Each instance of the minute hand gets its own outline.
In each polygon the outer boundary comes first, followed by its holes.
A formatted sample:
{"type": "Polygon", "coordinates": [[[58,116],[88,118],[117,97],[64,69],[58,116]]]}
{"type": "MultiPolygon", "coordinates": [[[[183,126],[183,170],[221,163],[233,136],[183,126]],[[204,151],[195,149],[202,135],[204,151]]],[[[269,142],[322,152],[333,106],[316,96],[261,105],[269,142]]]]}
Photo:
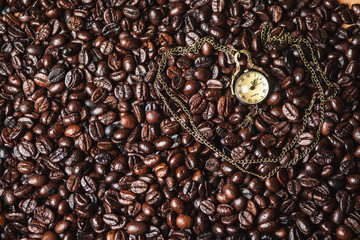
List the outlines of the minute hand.
{"type": "Polygon", "coordinates": [[[260,82],[259,82],[254,85],[252,85],[253,90],[256,86],[257,86],[263,83],[262,81],[260,82]]]}

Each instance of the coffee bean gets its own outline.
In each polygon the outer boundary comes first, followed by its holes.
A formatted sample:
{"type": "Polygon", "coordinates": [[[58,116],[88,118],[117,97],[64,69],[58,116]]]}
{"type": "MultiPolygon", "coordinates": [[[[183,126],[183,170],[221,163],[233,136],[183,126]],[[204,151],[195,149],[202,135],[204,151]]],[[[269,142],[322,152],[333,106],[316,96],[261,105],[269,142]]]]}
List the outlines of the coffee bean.
{"type": "Polygon", "coordinates": [[[336,234],[337,238],[343,240],[348,239],[352,239],[353,237],[353,231],[348,227],[344,225],[340,225],[336,230],[336,234]]]}
{"type": "Polygon", "coordinates": [[[17,168],[20,173],[27,174],[34,172],[34,164],[30,161],[21,161],[17,166],[17,168]]]}
{"type": "Polygon", "coordinates": [[[189,100],[190,111],[194,114],[198,114],[202,113],[205,109],[207,102],[207,100],[203,98],[202,97],[200,94],[194,94],[189,100]]]}
{"type": "Polygon", "coordinates": [[[15,141],[22,137],[22,136],[24,133],[26,129],[26,126],[24,124],[20,123],[16,124],[15,126],[10,133],[8,137],[9,141],[15,141]]]}
{"type": "Polygon", "coordinates": [[[181,229],[187,229],[191,227],[192,226],[193,220],[190,216],[183,214],[179,214],[176,218],[176,225],[181,229]]]}
{"type": "Polygon", "coordinates": [[[215,210],[215,206],[211,201],[207,200],[205,200],[201,202],[200,207],[201,211],[206,214],[209,215],[210,215],[214,214],[216,209],[215,210]]]}
{"type": "Polygon", "coordinates": [[[74,175],[72,175],[68,178],[67,183],[67,189],[72,192],[75,192],[80,186],[80,178],[74,175]]]}
{"type": "Polygon", "coordinates": [[[28,183],[33,186],[38,187],[39,187],[43,186],[46,182],[47,181],[45,176],[41,175],[34,174],[36,175],[32,175],[28,180],[28,183]]]}
{"type": "Polygon", "coordinates": [[[219,0],[212,0],[211,3],[211,5],[213,12],[222,12],[225,6],[225,1],[219,0]]]}
{"type": "Polygon", "coordinates": [[[47,225],[51,223],[55,219],[55,215],[50,208],[47,207],[43,205],[35,208],[34,213],[34,218],[40,222],[47,225]]]}
{"type": "Polygon", "coordinates": [[[321,165],[331,164],[335,159],[335,155],[329,150],[320,150],[316,155],[315,153],[314,160],[315,162],[321,165]]]}
{"type": "Polygon", "coordinates": [[[129,222],[126,227],[128,233],[132,235],[137,236],[144,235],[146,233],[148,226],[143,222],[139,222],[131,221],[133,222],[129,222]]]}
{"type": "Polygon", "coordinates": [[[104,214],[103,219],[105,224],[107,224],[111,226],[113,226],[117,225],[119,221],[119,217],[115,214],[111,213],[106,213],[108,214],[104,214]]]}
{"type": "MultiPolygon", "coordinates": [[[[42,73],[37,73],[34,77],[34,83],[39,86],[42,87],[47,87],[52,83],[49,80],[47,75],[42,73]]],[[[27,85],[30,83],[28,82],[27,82],[27,85]]],[[[27,86],[27,87],[31,87],[29,86],[27,86]]]]}
{"type": "Polygon", "coordinates": [[[272,131],[273,133],[276,137],[280,137],[284,136],[289,133],[289,132],[291,128],[290,124],[288,122],[284,121],[279,123],[274,126],[272,131]]]}
{"type": "Polygon", "coordinates": [[[91,137],[94,141],[99,141],[103,138],[105,134],[104,129],[102,125],[102,124],[97,121],[92,121],[89,126],[89,133],[91,137]]]}
{"type": "Polygon", "coordinates": [[[342,97],[345,101],[346,103],[350,103],[354,101],[357,97],[359,93],[357,88],[353,87],[349,87],[345,89],[342,95],[342,97]]]}
{"type": "Polygon", "coordinates": [[[39,55],[43,54],[44,50],[43,46],[39,44],[30,44],[26,49],[27,53],[33,55],[39,55]]]}
{"type": "Polygon", "coordinates": [[[314,138],[314,137],[311,133],[307,132],[303,133],[302,133],[299,138],[299,144],[303,146],[307,146],[311,144],[313,142],[314,138]]]}
{"type": "Polygon", "coordinates": [[[226,117],[230,115],[231,104],[231,98],[227,97],[221,97],[218,102],[217,106],[217,110],[220,115],[224,117],[226,117]]]}
{"type": "Polygon", "coordinates": [[[125,48],[132,49],[136,49],[139,45],[139,41],[136,39],[132,37],[128,36],[129,37],[125,37],[120,40],[120,45],[125,48]]]}
{"type": "Polygon", "coordinates": [[[34,145],[31,142],[25,141],[20,143],[16,146],[18,146],[18,150],[21,155],[26,158],[29,158],[35,155],[36,151],[36,149],[34,145]]]}
{"type": "Polygon", "coordinates": [[[300,114],[298,110],[294,105],[290,103],[287,103],[283,105],[282,110],[285,117],[290,120],[293,121],[299,118],[300,116],[300,114]]]}
{"type": "Polygon", "coordinates": [[[36,199],[31,198],[27,198],[20,202],[19,206],[24,213],[29,214],[33,213],[33,212],[37,206],[38,204],[36,200],[36,199]]]}
{"type": "Polygon", "coordinates": [[[145,181],[140,180],[136,180],[138,181],[135,181],[131,183],[131,187],[130,188],[132,192],[136,194],[140,194],[145,193],[148,188],[148,186],[145,181]]]}
{"type": "Polygon", "coordinates": [[[352,134],[352,138],[358,143],[360,143],[360,128],[357,128],[353,130],[352,134]]]}
{"type": "Polygon", "coordinates": [[[55,67],[53,67],[48,76],[48,80],[52,83],[56,83],[61,81],[65,76],[65,70],[64,66],[60,65],[55,67]]]}
{"type": "Polygon", "coordinates": [[[309,201],[304,201],[299,204],[299,206],[300,210],[305,214],[309,216],[314,216],[318,214],[318,212],[316,208],[316,206],[313,202],[309,201]]]}
{"type": "Polygon", "coordinates": [[[96,183],[95,182],[91,177],[87,176],[83,176],[81,179],[81,185],[86,192],[93,193],[96,191],[97,187],[96,183]]]}
{"type": "Polygon", "coordinates": [[[65,160],[65,159],[68,155],[69,154],[69,150],[66,148],[58,148],[57,150],[50,155],[50,161],[54,163],[57,163],[62,161],[65,160]]]}
{"type": "Polygon", "coordinates": [[[81,127],[78,125],[72,125],[68,126],[65,130],[64,135],[67,137],[75,138],[79,136],[80,136],[81,132],[81,127]]]}
{"type": "Polygon", "coordinates": [[[358,233],[360,231],[360,227],[359,222],[355,217],[347,217],[345,220],[345,225],[349,227],[356,233],[358,233]]]}
{"type": "Polygon", "coordinates": [[[42,113],[46,111],[50,108],[50,104],[51,104],[48,98],[47,98],[43,96],[41,97],[39,97],[35,102],[34,106],[34,110],[37,112],[42,113]]]}
{"type": "Polygon", "coordinates": [[[340,208],[343,212],[347,213],[351,211],[353,207],[354,202],[353,201],[352,196],[345,192],[346,193],[342,195],[340,201],[340,208]]]}
{"type": "Polygon", "coordinates": [[[46,231],[42,236],[42,238],[40,239],[45,240],[55,240],[59,239],[58,237],[54,232],[50,231],[46,231]]]}
{"type": "Polygon", "coordinates": [[[254,218],[252,214],[250,212],[246,211],[241,211],[239,214],[239,216],[240,228],[244,229],[248,229],[252,226],[254,222],[254,218]]]}
{"type": "Polygon", "coordinates": [[[18,198],[23,198],[29,194],[32,190],[32,186],[30,185],[24,185],[17,187],[14,191],[14,196],[18,198]]]}
{"type": "Polygon", "coordinates": [[[263,135],[260,139],[260,141],[261,145],[267,148],[268,148],[275,145],[276,143],[276,139],[273,135],[269,134],[265,134],[267,135],[263,135]]]}
{"type": "Polygon", "coordinates": [[[127,6],[123,8],[123,13],[125,17],[129,18],[134,20],[140,17],[140,10],[136,7],[131,6],[127,6]]]}

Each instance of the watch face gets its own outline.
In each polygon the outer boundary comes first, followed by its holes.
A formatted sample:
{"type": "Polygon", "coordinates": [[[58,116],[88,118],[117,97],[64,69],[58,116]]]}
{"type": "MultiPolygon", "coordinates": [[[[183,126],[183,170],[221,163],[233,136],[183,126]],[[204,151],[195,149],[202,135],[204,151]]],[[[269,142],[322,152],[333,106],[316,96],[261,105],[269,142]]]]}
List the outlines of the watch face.
{"type": "Polygon", "coordinates": [[[234,91],[237,98],[242,102],[248,104],[255,104],[259,103],[265,99],[269,91],[269,84],[267,79],[265,75],[260,72],[256,71],[249,71],[240,75],[240,77],[235,81],[234,91]]]}

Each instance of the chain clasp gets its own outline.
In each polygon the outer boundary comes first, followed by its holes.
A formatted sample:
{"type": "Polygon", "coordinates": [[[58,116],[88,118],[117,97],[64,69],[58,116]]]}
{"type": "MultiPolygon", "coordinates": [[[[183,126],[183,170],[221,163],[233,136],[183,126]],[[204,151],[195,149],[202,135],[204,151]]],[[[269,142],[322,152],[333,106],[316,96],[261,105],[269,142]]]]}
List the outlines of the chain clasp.
{"type": "Polygon", "coordinates": [[[240,63],[239,61],[240,57],[240,53],[241,52],[237,51],[234,56],[234,59],[236,66],[233,72],[231,80],[231,93],[234,97],[235,94],[234,89],[234,84],[236,76],[240,73],[241,69],[240,63]]]}

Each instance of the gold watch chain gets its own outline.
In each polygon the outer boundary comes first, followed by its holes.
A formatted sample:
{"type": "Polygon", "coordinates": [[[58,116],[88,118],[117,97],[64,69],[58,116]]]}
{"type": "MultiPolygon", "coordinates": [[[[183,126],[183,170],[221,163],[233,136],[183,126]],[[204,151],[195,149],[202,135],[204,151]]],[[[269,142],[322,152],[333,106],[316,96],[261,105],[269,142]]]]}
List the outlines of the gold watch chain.
{"type": "MultiPolygon", "coordinates": [[[[167,63],[167,60],[170,55],[185,55],[190,52],[198,53],[204,43],[207,42],[211,44],[215,50],[223,52],[232,56],[236,60],[241,53],[247,56],[249,67],[257,67],[253,62],[250,53],[245,50],[238,50],[216,43],[212,37],[205,37],[198,40],[192,45],[187,47],[177,47],[169,49],[164,52],[160,60],[154,85],[158,95],[170,113],[179,124],[197,141],[215,152],[217,156],[231,163],[241,171],[263,179],[273,176],[279,170],[294,164],[299,160],[305,157],[317,144],[321,135],[321,128],[324,118],[324,103],[332,98],[337,94],[336,89],[330,82],[321,68],[315,56],[314,50],[308,40],[301,38],[293,39],[289,33],[279,36],[271,36],[271,27],[266,25],[262,25],[261,39],[264,44],[276,42],[289,44],[297,49],[306,68],[310,71],[313,81],[317,88],[317,92],[314,93],[309,105],[305,111],[303,117],[303,123],[300,130],[289,144],[283,148],[282,152],[275,158],[257,158],[239,160],[235,160],[226,155],[219,149],[208,141],[200,132],[197,127],[190,112],[184,103],[172,93],[162,75],[167,63]],[[266,174],[261,174],[247,170],[243,165],[250,164],[256,164],[270,162],[277,163],[282,160],[289,151],[295,147],[301,134],[303,133],[306,127],[309,115],[313,112],[313,108],[317,99],[319,99],[320,115],[320,122],[316,132],[315,138],[311,144],[295,158],[282,165],[277,165],[273,170],[266,174]],[[303,43],[310,49],[312,60],[319,72],[322,79],[328,87],[333,87],[334,91],[329,97],[325,98],[324,91],[314,69],[308,61],[301,47],[300,43],[303,43]],[[161,91],[165,91],[169,98],[177,104],[185,114],[190,124],[190,126],[172,109],[165,95],[161,91]]],[[[241,66],[237,64],[237,69],[241,66]]],[[[258,67],[261,71],[263,69],[258,67]]]]}

